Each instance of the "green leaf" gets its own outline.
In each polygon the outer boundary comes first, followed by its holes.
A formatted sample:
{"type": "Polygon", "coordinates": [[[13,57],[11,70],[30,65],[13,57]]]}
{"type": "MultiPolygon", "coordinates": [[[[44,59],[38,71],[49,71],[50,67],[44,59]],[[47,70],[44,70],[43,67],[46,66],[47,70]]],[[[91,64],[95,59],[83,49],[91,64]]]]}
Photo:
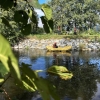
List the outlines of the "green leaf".
{"type": "Polygon", "coordinates": [[[19,11],[15,11],[14,18],[15,22],[20,23],[20,21],[23,25],[27,24],[28,18],[28,16],[26,12],[22,10],[17,10],[19,11]]]}
{"type": "Polygon", "coordinates": [[[0,3],[1,7],[7,10],[10,8],[12,8],[13,4],[14,4],[13,0],[0,0],[0,3]]]}
{"type": "Polygon", "coordinates": [[[25,72],[23,73],[29,76],[27,77],[29,77],[34,80],[34,79],[38,79],[39,78],[37,72],[30,69],[29,67],[30,65],[23,63],[21,64],[21,68],[20,68],[22,72],[25,72]]]}
{"type": "Polygon", "coordinates": [[[30,18],[32,18],[32,10],[30,9],[29,8],[27,13],[30,18]]]}
{"type": "Polygon", "coordinates": [[[34,83],[36,87],[36,90],[37,88],[42,96],[43,100],[51,100],[51,97],[55,99],[53,100],[61,100],[58,98],[60,97],[56,94],[55,89],[52,84],[51,86],[49,82],[49,86],[47,80],[39,77],[37,73],[37,72],[34,71],[29,68],[29,65],[22,63],[22,65],[21,69],[22,73],[24,73],[27,77],[29,79],[31,83],[30,82],[28,85],[29,80],[27,83],[25,79],[24,83],[25,81],[24,85],[26,82],[27,84],[26,88],[29,90],[30,90],[29,86],[32,87],[32,86],[31,82],[32,83],[34,83]],[[57,96],[58,96],[58,97],[54,97],[57,96]]]}
{"type": "Polygon", "coordinates": [[[56,65],[52,66],[48,68],[48,72],[52,72],[50,71],[57,72],[68,72],[68,69],[66,67],[62,66],[59,66],[56,65]]]}
{"type": "Polygon", "coordinates": [[[47,24],[47,21],[45,16],[42,16],[40,17],[43,24],[47,24]]]}
{"type": "Polygon", "coordinates": [[[50,33],[50,32],[49,28],[47,24],[44,24],[43,27],[46,33],[50,33]]]}
{"type": "Polygon", "coordinates": [[[26,24],[28,25],[24,25],[21,29],[21,33],[24,35],[29,35],[31,32],[31,24],[26,24]]]}
{"type": "Polygon", "coordinates": [[[5,79],[0,79],[0,83],[2,83],[4,80],[5,79]]]}
{"type": "Polygon", "coordinates": [[[0,73],[3,78],[4,76],[5,75],[9,72],[7,70],[1,62],[0,63],[0,73]]]}
{"type": "Polygon", "coordinates": [[[58,73],[59,77],[62,79],[67,80],[72,78],[73,76],[73,74],[71,73],[58,73]]]}
{"type": "Polygon", "coordinates": [[[47,20],[51,20],[52,18],[52,10],[49,5],[45,4],[42,5],[42,10],[44,13],[47,19],[47,20]]]}
{"type": "Polygon", "coordinates": [[[60,78],[65,80],[70,79],[73,77],[73,74],[69,71],[68,70],[66,67],[62,66],[53,66],[49,68],[48,68],[47,72],[51,73],[55,75],[58,75],[60,78]]]}
{"type": "Polygon", "coordinates": [[[36,84],[35,86],[34,82],[30,77],[25,74],[24,75],[24,71],[22,75],[22,80],[24,88],[29,91],[36,91],[37,89],[36,84]]]}
{"type": "Polygon", "coordinates": [[[33,23],[37,23],[37,17],[33,12],[32,14],[32,18],[31,19],[33,23]]]}
{"type": "Polygon", "coordinates": [[[43,99],[44,100],[51,100],[51,97],[49,89],[45,79],[39,78],[39,79],[35,81],[35,83],[43,99]]]}
{"type": "Polygon", "coordinates": [[[43,15],[41,18],[43,25],[44,23],[43,27],[46,33],[50,33],[50,29],[48,25],[48,23],[45,17],[43,15]]]}
{"type": "Polygon", "coordinates": [[[53,30],[53,20],[51,19],[52,20],[48,20],[49,27],[53,30]]]}
{"type": "Polygon", "coordinates": [[[0,18],[2,19],[2,23],[4,23],[7,27],[12,28],[8,20],[4,17],[0,18]]]}
{"type": "Polygon", "coordinates": [[[8,72],[12,71],[11,72],[15,75],[13,77],[17,78],[19,81],[21,78],[19,68],[17,59],[15,57],[10,46],[9,42],[0,34],[0,60],[8,72]],[[10,62],[10,63],[9,64],[9,62],[10,62]]]}
{"type": "Polygon", "coordinates": [[[37,15],[36,17],[35,12],[33,13],[34,12],[30,9],[29,8],[27,15],[28,13],[28,15],[33,23],[37,23],[37,15]]]}
{"type": "Polygon", "coordinates": [[[50,81],[46,80],[48,81],[46,81],[50,92],[52,97],[55,99],[53,100],[60,100],[60,98],[57,92],[56,88],[52,83],[51,85],[50,81]]]}

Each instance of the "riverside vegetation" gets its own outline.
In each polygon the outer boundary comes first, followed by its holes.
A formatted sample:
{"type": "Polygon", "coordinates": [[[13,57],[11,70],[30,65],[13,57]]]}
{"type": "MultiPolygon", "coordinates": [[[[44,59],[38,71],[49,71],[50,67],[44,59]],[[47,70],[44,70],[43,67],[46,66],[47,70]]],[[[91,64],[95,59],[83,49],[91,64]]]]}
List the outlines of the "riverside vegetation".
{"type": "Polygon", "coordinates": [[[46,49],[46,46],[53,46],[51,45],[55,42],[57,42],[57,45],[60,47],[67,46],[65,45],[70,45],[72,46],[72,50],[78,50],[76,51],[83,50],[87,50],[92,51],[90,50],[95,50],[99,51],[100,49],[100,36],[99,32],[90,32],[92,35],[89,34],[88,31],[84,34],[85,33],[80,33],[76,35],[70,34],[72,35],[63,34],[59,35],[55,34],[36,34],[27,36],[26,39],[25,39],[21,41],[17,44],[13,46],[14,48],[19,49],[17,48],[24,49],[28,49],[32,48],[32,49],[36,48],[41,49],[46,49]]]}

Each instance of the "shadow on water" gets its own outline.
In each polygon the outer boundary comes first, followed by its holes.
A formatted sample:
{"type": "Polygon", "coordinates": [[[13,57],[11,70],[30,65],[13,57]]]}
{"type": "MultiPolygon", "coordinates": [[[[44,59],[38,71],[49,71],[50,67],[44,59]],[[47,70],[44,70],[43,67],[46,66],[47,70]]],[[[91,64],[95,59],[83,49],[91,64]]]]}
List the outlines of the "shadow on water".
{"type": "MultiPolygon", "coordinates": [[[[41,77],[49,79],[56,87],[58,92],[61,97],[61,100],[100,100],[100,52],[94,52],[96,51],[88,52],[70,52],[66,53],[56,52],[47,52],[44,50],[40,50],[32,49],[30,50],[23,50],[15,51],[15,54],[19,60],[19,64],[21,64],[23,62],[27,64],[31,64],[31,69],[36,70],[44,70],[44,72],[39,72],[39,74],[41,77]],[[73,78],[69,80],[63,80],[58,77],[57,77],[50,75],[46,72],[47,68],[48,68],[53,65],[55,65],[64,66],[74,74],[73,78]]],[[[34,98],[31,100],[41,100],[38,98],[42,97],[38,94],[37,96],[31,98],[34,98]]]]}

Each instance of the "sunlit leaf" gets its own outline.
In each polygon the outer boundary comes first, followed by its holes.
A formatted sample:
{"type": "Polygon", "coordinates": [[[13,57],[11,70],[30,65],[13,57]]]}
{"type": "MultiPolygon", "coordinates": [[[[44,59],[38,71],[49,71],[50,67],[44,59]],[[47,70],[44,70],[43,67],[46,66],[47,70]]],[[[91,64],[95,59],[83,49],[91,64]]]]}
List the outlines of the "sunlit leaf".
{"type": "Polygon", "coordinates": [[[35,13],[32,13],[34,12],[30,9],[29,8],[27,15],[28,13],[28,15],[33,23],[37,23],[37,15],[36,17],[35,13]]]}
{"type": "Polygon", "coordinates": [[[22,80],[24,87],[25,85],[25,89],[27,89],[29,91],[36,91],[37,89],[37,87],[35,85],[33,80],[28,76],[24,74],[24,72],[22,72],[23,74],[22,75],[22,80]]]}
{"type": "Polygon", "coordinates": [[[51,20],[52,16],[52,10],[49,5],[45,4],[42,5],[42,10],[44,13],[47,19],[47,20],[51,20]]]}
{"type": "Polygon", "coordinates": [[[74,76],[73,75],[72,73],[58,73],[58,74],[60,78],[65,80],[70,79],[74,76]]]}
{"type": "Polygon", "coordinates": [[[29,77],[34,80],[34,79],[38,79],[38,73],[37,75],[36,71],[31,70],[29,67],[30,65],[22,63],[21,65],[22,67],[21,68],[22,72],[25,72],[23,73],[29,76],[27,77],[29,77]]]}
{"type": "Polygon", "coordinates": [[[4,80],[5,79],[0,79],[0,83],[2,83],[4,80]]]}
{"type": "Polygon", "coordinates": [[[48,89],[45,83],[44,83],[44,81],[40,78],[39,77],[36,72],[30,69],[26,64],[22,63],[22,65],[23,67],[21,67],[21,70],[24,72],[24,74],[31,78],[34,82],[36,86],[40,92],[43,98],[44,98],[44,100],[50,100],[50,96],[48,95],[47,94],[50,94],[48,93],[48,89]],[[47,93],[47,94],[46,94],[47,93]]]}
{"type": "Polygon", "coordinates": [[[50,74],[58,75],[60,78],[65,80],[70,79],[73,77],[73,74],[69,71],[68,70],[66,67],[62,66],[55,66],[57,65],[53,66],[49,68],[48,68],[47,72],[52,73],[50,74]]]}
{"type": "Polygon", "coordinates": [[[30,9],[28,9],[28,12],[27,12],[30,18],[32,18],[32,10],[30,9]]]}
{"type": "Polygon", "coordinates": [[[43,70],[34,70],[37,72],[43,72],[43,70]]]}
{"type": "MultiPolygon", "coordinates": [[[[22,73],[24,73],[28,78],[28,79],[32,81],[31,83],[35,82],[34,83],[35,85],[39,91],[43,99],[44,100],[51,100],[51,97],[55,99],[53,100],[61,100],[58,98],[60,97],[56,94],[55,89],[52,84],[51,86],[50,83],[48,84],[47,80],[39,77],[36,71],[31,70],[29,67],[29,65],[22,63],[22,68],[21,66],[22,73]],[[54,97],[57,96],[58,96],[58,97],[54,97]]],[[[28,90],[30,89],[28,85],[30,84],[30,83],[25,87],[29,89],[28,90]]],[[[26,82],[24,84],[28,83],[25,81],[27,80],[23,81],[26,82]]],[[[31,86],[32,88],[32,83],[31,86]]]]}
{"type": "Polygon", "coordinates": [[[6,69],[9,72],[11,71],[12,73],[14,73],[15,76],[12,76],[20,80],[21,78],[17,59],[15,57],[11,49],[9,42],[0,34],[0,60],[3,64],[6,69]],[[9,63],[10,62],[10,63],[9,63]],[[13,68],[12,67],[13,67],[13,68]],[[12,70],[11,70],[12,69],[12,70]]]}
{"type": "Polygon", "coordinates": [[[62,66],[59,66],[56,65],[52,66],[48,68],[48,72],[52,72],[50,71],[57,72],[68,72],[68,69],[66,67],[62,66]]]}

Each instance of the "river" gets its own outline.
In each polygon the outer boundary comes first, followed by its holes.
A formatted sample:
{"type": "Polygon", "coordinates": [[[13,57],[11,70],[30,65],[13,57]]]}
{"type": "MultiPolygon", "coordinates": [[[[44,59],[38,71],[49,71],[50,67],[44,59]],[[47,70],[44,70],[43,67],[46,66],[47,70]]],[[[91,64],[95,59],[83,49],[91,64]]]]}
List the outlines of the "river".
{"type": "MultiPolygon", "coordinates": [[[[44,50],[32,49],[28,50],[27,49],[23,50],[20,50],[15,52],[15,54],[17,57],[20,65],[23,62],[31,65],[30,68],[34,70],[43,70],[45,71],[41,72],[38,73],[40,77],[47,78],[55,85],[59,94],[61,98],[61,100],[100,100],[100,52],[94,51],[74,52],[63,52],[65,53],[59,52],[47,52],[44,50]],[[63,66],[64,66],[73,73],[74,76],[69,80],[63,80],[58,77],[56,78],[52,77],[46,72],[47,68],[54,65],[63,66]]],[[[40,96],[31,97],[34,98],[31,100],[42,100],[40,96]]]]}

